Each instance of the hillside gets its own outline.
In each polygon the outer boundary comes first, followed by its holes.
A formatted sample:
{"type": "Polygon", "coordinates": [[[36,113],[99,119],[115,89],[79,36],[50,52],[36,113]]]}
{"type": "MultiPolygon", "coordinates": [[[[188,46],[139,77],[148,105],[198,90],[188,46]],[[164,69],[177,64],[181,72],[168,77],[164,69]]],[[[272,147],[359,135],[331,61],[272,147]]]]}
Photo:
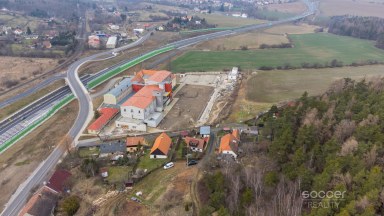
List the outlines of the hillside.
{"type": "Polygon", "coordinates": [[[334,83],[326,93],[317,97],[309,97],[306,93],[294,103],[282,109],[274,107],[257,122],[262,136],[257,143],[244,141],[240,146],[243,152],[238,163],[230,162],[217,164],[218,169],[211,166],[204,166],[204,170],[209,170],[199,184],[199,192],[201,203],[207,203],[200,213],[205,216],[208,212],[218,211],[220,215],[378,215],[383,215],[384,192],[383,187],[384,125],[383,121],[384,113],[384,79],[377,79],[371,82],[365,81],[356,82],[349,79],[344,79],[334,83]]]}

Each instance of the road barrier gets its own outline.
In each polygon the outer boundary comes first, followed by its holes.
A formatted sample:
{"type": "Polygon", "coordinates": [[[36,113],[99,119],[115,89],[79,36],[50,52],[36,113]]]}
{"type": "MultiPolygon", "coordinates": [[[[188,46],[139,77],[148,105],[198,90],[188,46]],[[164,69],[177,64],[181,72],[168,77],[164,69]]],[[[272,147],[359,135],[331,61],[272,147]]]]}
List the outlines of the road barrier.
{"type": "Polygon", "coordinates": [[[173,46],[168,46],[163,48],[156,50],[150,52],[134,59],[104,74],[89,82],[88,81],[87,87],[90,89],[94,88],[114,76],[142,62],[155,56],[169,51],[175,49],[175,47],[173,46]]]}
{"type": "Polygon", "coordinates": [[[201,32],[214,31],[218,31],[231,30],[236,28],[230,27],[223,27],[221,28],[212,28],[202,29],[192,30],[184,31],[180,31],[180,34],[186,34],[197,33],[201,32]]]}
{"type": "Polygon", "coordinates": [[[14,143],[18,141],[27,135],[51,117],[58,111],[63,107],[69,103],[75,98],[73,94],[71,94],[66,97],[53,106],[53,108],[48,111],[44,116],[35,122],[29,125],[20,132],[0,146],[0,154],[4,151],[14,143]]]}
{"type": "MultiPolygon", "coordinates": [[[[174,46],[168,46],[163,48],[156,50],[150,52],[134,59],[110,71],[109,71],[97,78],[88,82],[87,87],[90,89],[94,88],[114,76],[142,62],[155,56],[169,51],[174,49],[174,46]]],[[[30,133],[36,128],[46,121],[51,117],[58,111],[63,107],[76,98],[71,94],[66,97],[53,106],[45,115],[33,123],[29,125],[17,134],[0,146],[0,154],[13,144],[21,139],[30,133]]]]}

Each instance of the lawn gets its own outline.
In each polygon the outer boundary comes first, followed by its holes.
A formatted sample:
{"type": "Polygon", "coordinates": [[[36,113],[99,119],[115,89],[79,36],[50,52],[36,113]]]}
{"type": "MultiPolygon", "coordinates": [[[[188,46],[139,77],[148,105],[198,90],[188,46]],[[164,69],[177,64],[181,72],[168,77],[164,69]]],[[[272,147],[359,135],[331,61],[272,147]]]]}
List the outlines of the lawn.
{"type": "Polygon", "coordinates": [[[94,156],[99,154],[99,148],[97,147],[90,147],[88,148],[79,148],[78,153],[81,158],[85,158],[94,156]]]}
{"type": "Polygon", "coordinates": [[[128,166],[110,166],[112,167],[108,167],[108,175],[107,179],[109,183],[122,183],[123,181],[128,179],[129,172],[133,171],[132,170],[132,167],[128,166]]]}
{"type": "Polygon", "coordinates": [[[351,67],[336,68],[314,69],[288,70],[264,71],[258,71],[257,75],[252,76],[247,82],[245,90],[246,92],[246,99],[250,101],[264,103],[275,103],[286,100],[298,98],[306,91],[311,95],[317,95],[323,93],[329,88],[330,84],[336,80],[347,77],[354,79],[360,79],[364,78],[370,79],[377,76],[384,76],[384,65],[377,65],[375,66],[351,67]]]}
{"type": "Polygon", "coordinates": [[[384,51],[374,47],[374,42],[372,41],[357,39],[350,37],[339,36],[325,33],[311,33],[313,34],[290,35],[290,38],[294,44],[294,48],[254,50],[238,51],[191,51],[184,54],[172,62],[172,71],[176,72],[201,71],[214,71],[232,68],[234,66],[239,66],[243,69],[251,69],[253,70],[262,66],[283,66],[287,64],[294,66],[300,66],[303,62],[324,64],[330,62],[334,59],[341,61],[345,64],[350,64],[354,62],[359,62],[369,60],[383,61],[384,51]]]}
{"type": "Polygon", "coordinates": [[[216,27],[237,27],[247,25],[255,24],[259,24],[265,22],[265,21],[254,19],[247,19],[229,16],[222,15],[218,14],[202,14],[198,13],[200,14],[194,14],[194,16],[198,16],[198,17],[206,19],[207,23],[210,24],[214,24],[218,26],[216,27]]]}
{"type": "Polygon", "coordinates": [[[137,168],[143,169],[147,169],[147,172],[151,171],[159,167],[162,167],[165,163],[169,161],[169,159],[150,159],[150,150],[146,150],[147,152],[146,154],[140,157],[139,162],[137,168]]]}

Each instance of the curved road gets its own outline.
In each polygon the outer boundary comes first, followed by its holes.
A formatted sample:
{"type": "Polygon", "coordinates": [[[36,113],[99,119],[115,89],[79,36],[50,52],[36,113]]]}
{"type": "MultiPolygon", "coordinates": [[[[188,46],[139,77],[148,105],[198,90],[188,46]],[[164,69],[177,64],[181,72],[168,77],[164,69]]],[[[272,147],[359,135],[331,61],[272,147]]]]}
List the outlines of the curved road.
{"type": "MultiPolygon", "coordinates": [[[[91,119],[93,114],[92,105],[89,93],[80,80],[77,71],[80,66],[86,62],[94,60],[96,55],[97,57],[104,56],[107,54],[113,55],[113,52],[117,52],[120,50],[117,49],[112,51],[98,54],[80,60],[71,65],[67,73],[68,82],[71,89],[79,101],[79,106],[80,108],[79,113],[75,122],[69,133],[69,135],[74,139],[74,143],[76,146],[77,139],[91,119]]],[[[42,162],[38,168],[32,174],[18,189],[11,198],[1,215],[9,216],[16,215],[22,207],[26,200],[32,188],[43,180],[48,172],[50,170],[54,167],[61,156],[65,153],[65,149],[57,147],[46,160],[42,162]]],[[[258,29],[268,28],[277,25],[301,19],[311,15],[314,13],[316,6],[313,2],[308,2],[308,0],[304,0],[308,8],[308,11],[299,16],[296,16],[285,20],[256,25],[252,25],[230,30],[203,35],[175,42],[167,45],[168,46],[173,46],[178,49],[179,49],[207,40],[211,40],[220,37],[224,37],[230,35],[237,34],[258,29]]]]}

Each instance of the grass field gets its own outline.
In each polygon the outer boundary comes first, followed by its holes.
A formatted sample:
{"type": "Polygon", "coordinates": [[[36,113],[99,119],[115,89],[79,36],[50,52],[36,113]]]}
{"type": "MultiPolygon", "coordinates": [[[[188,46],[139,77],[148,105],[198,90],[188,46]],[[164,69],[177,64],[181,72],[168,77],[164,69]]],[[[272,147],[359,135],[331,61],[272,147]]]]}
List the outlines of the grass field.
{"type": "Polygon", "coordinates": [[[0,12],[0,23],[4,23],[5,25],[13,27],[13,28],[17,27],[26,28],[22,30],[26,30],[27,25],[28,26],[30,27],[33,32],[41,22],[39,19],[32,17],[28,16],[24,16],[17,14],[11,15],[5,12],[0,12]]]}
{"type": "Polygon", "coordinates": [[[272,71],[259,71],[247,81],[246,92],[246,99],[254,102],[271,103],[275,103],[281,101],[298,98],[306,91],[311,95],[317,95],[326,91],[332,82],[339,79],[348,77],[349,78],[356,79],[369,78],[377,76],[384,76],[384,65],[378,65],[376,66],[350,67],[339,68],[311,69],[272,71]]]}
{"type": "Polygon", "coordinates": [[[191,51],[184,54],[172,62],[172,72],[207,71],[215,71],[232,68],[234,66],[239,66],[243,69],[249,69],[253,70],[262,66],[283,66],[288,63],[293,66],[300,66],[303,62],[312,63],[319,63],[323,64],[331,62],[334,58],[346,64],[350,64],[356,62],[371,60],[383,61],[384,51],[374,47],[373,41],[362,40],[349,37],[340,36],[324,33],[315,33],[311,34],[293,35],[290,36],[295,48],[236,51],[191,51]]]}
{"type": "Polygon", "coordinates": [[[269,109],[272,105],[282,101],[285,101],[298,98],[306,91],[311,95],[317,95],[321,94],[327,90],[332,82],[339,79],[348,77],[354,79],[361,79],[365,77],[369,80],[379,76],[384,76],[384,65],[373,65],[375,66],[351,67],[336,68],[314,69],[284,70],[268,71],[257,71],[257,74],[251,75],[248,79],[244,81],[239,91],[230,113],[230,115],[226,121],[229,122],[241,122],[252,118],[262,111],[269,109]]]}
{"type": "Polygon", "coordinates": [[[122,183],[122,182],[127,180],[128,178],[128,173],[132,171],[132,167],[128,166],[110,166],[112,167],[108,167],[108,175],[107,179],[109,183],[122,183]]]}
{"type": "Polygon", "coordinates": [[[230,16],[226,16],[218,14],[194,14],[194,16],[197,16],[201,18],[205,18],[209,25],[210,24],[216,24],[218,28],[219,27],[236,27],[245,25],[258,24],[265,22],[265,21],[254,19],[250,19],[238,18],[230,16]]]}

